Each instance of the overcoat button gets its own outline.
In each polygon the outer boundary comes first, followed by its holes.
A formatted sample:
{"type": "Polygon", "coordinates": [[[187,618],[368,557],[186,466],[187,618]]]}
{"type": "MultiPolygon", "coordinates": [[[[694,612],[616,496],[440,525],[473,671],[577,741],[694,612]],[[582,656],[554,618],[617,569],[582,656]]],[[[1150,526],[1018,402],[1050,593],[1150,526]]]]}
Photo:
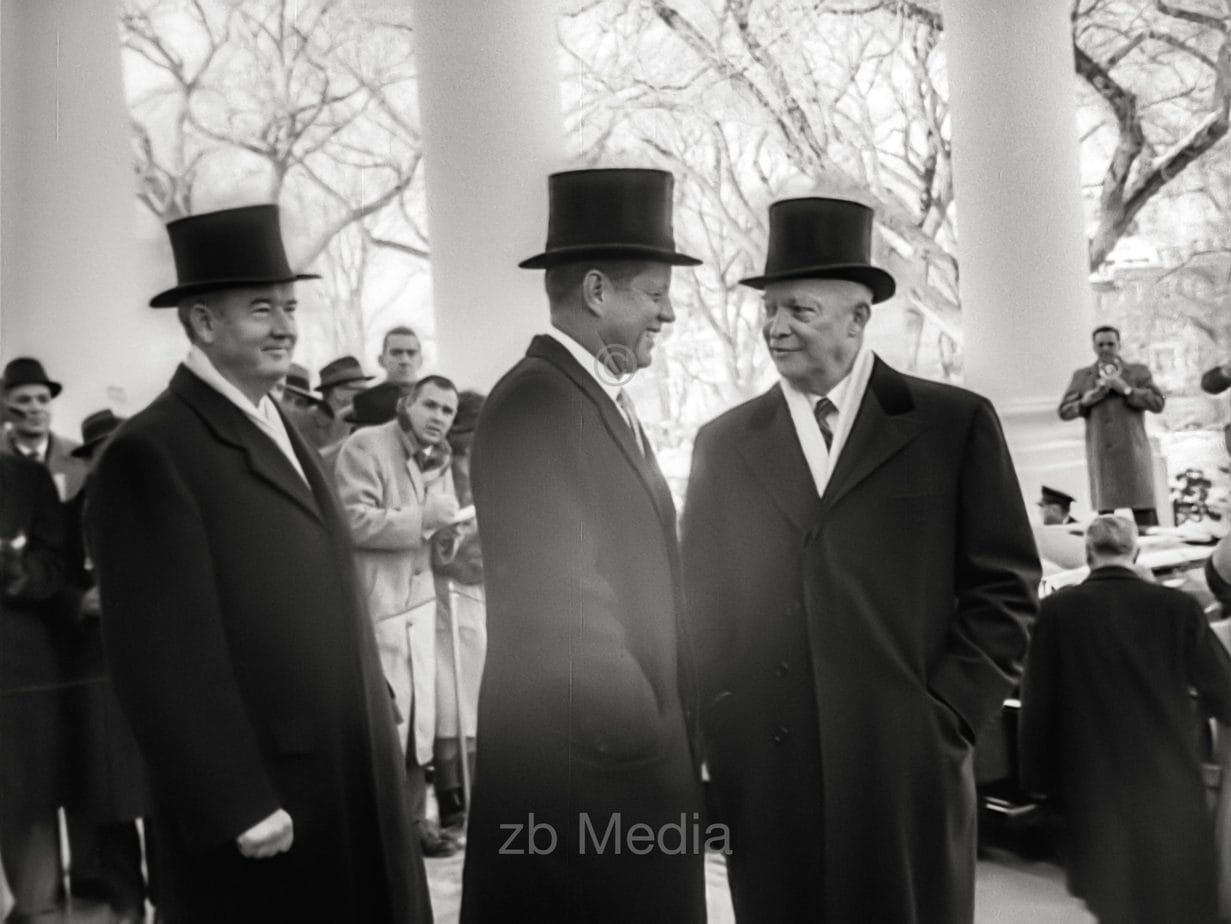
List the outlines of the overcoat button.
{"type": "Polygon", "coordinates": [[[789,664],[784,660],[777,664],[774,670],[775,675],[780,678],[785,677],[789,672],[789,664]]]}
{"type": "Polygon", "coordinates": [[[786,726],[776,728],[771,737],[771,740],[774,745],[780,745],[784,743],[789,736],[789,730],[786,726]]]}

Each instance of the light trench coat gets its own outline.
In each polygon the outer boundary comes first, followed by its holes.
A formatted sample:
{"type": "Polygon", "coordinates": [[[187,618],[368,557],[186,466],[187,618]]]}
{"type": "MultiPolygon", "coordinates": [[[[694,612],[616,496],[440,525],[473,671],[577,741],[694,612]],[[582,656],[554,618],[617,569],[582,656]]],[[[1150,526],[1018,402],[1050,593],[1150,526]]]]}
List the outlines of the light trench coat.
{"type": "Polygon", "coordinates": [[[414,459],[412,443],[396,420],[357,431],[344,442],[336,458],[335,482],[353,538],[359,580],[375,630],[380,659],[399,714],[399,738],[421,766],[431,762],[436,731],[436,588],[430,563],[430,534],[441,525],[424,518],[425,507],[431,495],[455,493],[448,458],[443,466],[423,473],[414,459]]]}

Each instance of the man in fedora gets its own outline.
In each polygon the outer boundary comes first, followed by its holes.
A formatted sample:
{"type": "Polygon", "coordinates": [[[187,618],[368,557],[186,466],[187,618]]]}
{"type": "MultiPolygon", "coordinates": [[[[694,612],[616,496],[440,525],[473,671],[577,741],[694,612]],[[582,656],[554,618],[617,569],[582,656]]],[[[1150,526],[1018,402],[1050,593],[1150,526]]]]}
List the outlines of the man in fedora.
{"type": "Polygon", "coordinates": [[[691,741],[690,649],[679,631],[682,604],[673,502],[623,384],[650,363],[656,339],[674,316],[669,293],[672,267],[700,262],[677,251],[672,234],[672,176],[656,169],[599,169],[558,173],[550,176],[547,249],[520,266],[544,270],[551,326],[493,389],[480,415],[473,446],[473,490],[486,563],[489,645],[479,704],[477,761],[464,874],[463,922],[519,920],[608,922],[705,920],[699,776],[691,741]]]}
{"type": "Polygon", "coordinates": [[[344,356],[330,362],[320,370],[320,383],[316,389],[319,395],[312,395],[313,403],[301,417],[299,421],[301,432],[318,451],[322,451],[343,439],[350,433],[350,427],[344,418],[351,410],[355,396],[365,390],[366,384],[373,377],[364,374],[358,360],[351,356],[344,356]]]}
{"type": "Polygon", "coordinates": [[[290,270],[283,248],[276,205],[258,205],[190,216],[167,225],[180,283],[151,300],[153,307],[175,307],[191,345],[165,392],[116,431],[95,468],[86,509],[86,531],[101,590],[104,635],[115,689],[150,770],[161,911],[168,921],[428,921],[431,917],[423,867],[402,796],[404,776],[392,709],[358,587],[345,520],[314,454],[266,394],[288,370],[296,338],[294,281],[308,277],[290,270]]]}
{"type": "Polygon", "coordinates": [[[0,446],[0,452],[22,455],[45,466],[51,474],[61,500],[66,501],[75,495],[84,481],[88,466],[71,454],[78,443],[51,431],[51,404],[62,391],[62,385],[48,377],[41,362],[34,358],[20,357],[12,360],[5,367],[3,376],[4,414],[8,427],[0,446]]]}
{"type": "Polygon", "coordinates": [[[894,279],[869,261],[873,210],[856,202],[820,197],[788,199],[772,204],[766,272],[742,283],[764,292],[764,337],[780,379],[768,392],[725,413],[698,432],[685,508],[683,543],[690,635],[696,643],[707,764],[721,821],[730,826],[729,880],[739,921],[970,921],[973,915],[976,801],[971,757],[976,735],[997,711],[1020,674],[1040,571],[1021,493],[995,412],[987,399],[961,389],[904,375],[877,358],[863,341],[872,306],[894,295],[894,279]]]}

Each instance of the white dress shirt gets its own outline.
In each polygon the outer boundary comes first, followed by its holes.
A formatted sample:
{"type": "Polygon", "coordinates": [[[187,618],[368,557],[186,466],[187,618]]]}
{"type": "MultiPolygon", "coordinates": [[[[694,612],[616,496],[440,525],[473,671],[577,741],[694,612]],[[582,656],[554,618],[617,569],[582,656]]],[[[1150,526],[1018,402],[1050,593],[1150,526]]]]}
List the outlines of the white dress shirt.
{"type": "Polygon", "coordinates": [[[781,385],[802,450],[814,481],[818,497],[823,496],[836,462],[848,438],[857,412],[865,394],[872,370],[875,354],[864,345],[857,354],[850,372],[828,392],[827,396],[836,408],[827,418],[833,437],[831,446],[827,448],[814,414],[814,408],[823,396],[801,391],[784,378],[781,385]]]}
{"type": "Polygon", "coordinates": [[[184,363],[186,368],[240,409],[279,449],[307,485],[307,478],[293,448],[283,420],[268,395],[263,395],[258,403],[254,404],[241,390],[222,375],[198,346],[193,345],[184,363]]]}

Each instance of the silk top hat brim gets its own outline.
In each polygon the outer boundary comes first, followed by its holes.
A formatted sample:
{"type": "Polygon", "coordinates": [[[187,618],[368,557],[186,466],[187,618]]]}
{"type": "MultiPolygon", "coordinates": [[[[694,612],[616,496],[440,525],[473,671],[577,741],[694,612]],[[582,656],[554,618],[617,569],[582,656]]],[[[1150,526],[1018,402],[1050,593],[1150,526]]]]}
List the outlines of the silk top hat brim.
{"type": "Polygon", "coordinates": [[[548,234],[544,251],[520,262],[519,267],[527,269],[545,269],[555,265],[588,260],[638,260],[684,266],[700,265],[701,261],[676,249],[673,233],[673,177],[669,172],[655,169],[619,168],[568,171],[552,174],[548,179],[549,209],[548,234]]]}
{"type": "Polygon", "coordinates": [[[774,282],[799,279],[845,279],[863,284],[871,290],[873,304],[892,298],[896,288],[895,280],[888,272],[870,263],[871,239],[874,213],[868,206],[849,200],[815,197],[775,201],[769,210],[770,230],[765,272],[761,275],[742,279],[740,283],[759,290],[774,282]]]}
{"type": "Polygon", "coordinates": [[[174,256],[178,282],[176,286],[159,293],[149,303],[151,307],[174,307],[185,298],[225,289],[271,285],[321,278],[315,274],[293,272],[286,257],[280,229],[279,209],[276,205],[262,204],[193,215],[172,221],[166,226],[174,256]]]}

